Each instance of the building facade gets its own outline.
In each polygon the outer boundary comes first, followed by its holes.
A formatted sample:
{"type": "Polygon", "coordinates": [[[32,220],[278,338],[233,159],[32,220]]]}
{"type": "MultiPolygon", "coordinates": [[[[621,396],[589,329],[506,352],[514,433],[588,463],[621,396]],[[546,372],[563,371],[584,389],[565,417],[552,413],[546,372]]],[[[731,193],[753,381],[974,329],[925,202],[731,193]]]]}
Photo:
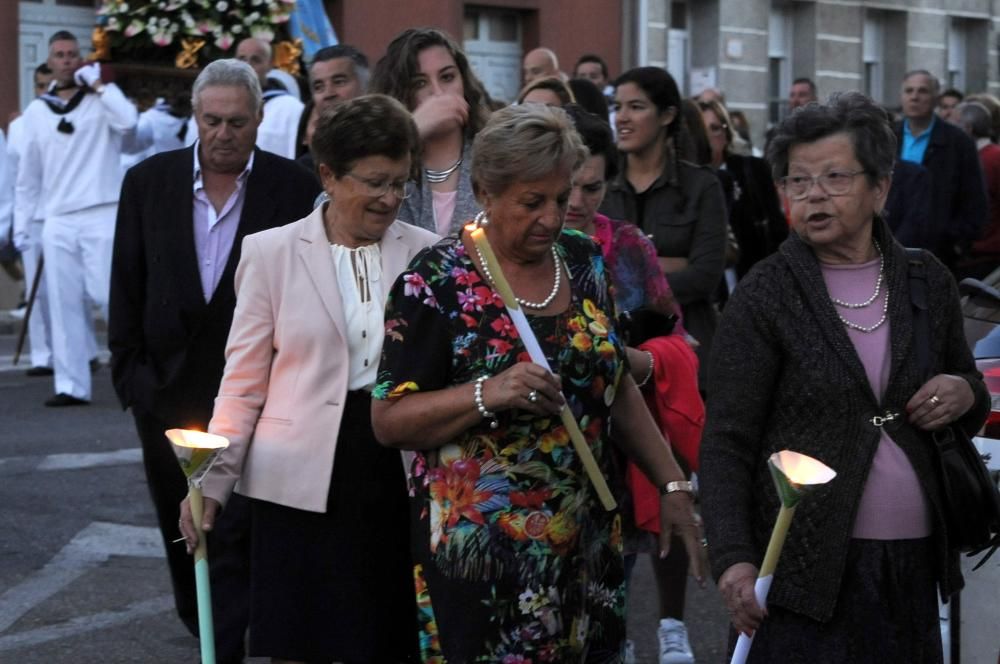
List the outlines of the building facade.
{"type": "Polygon", "coordinates": [[[901,79],[906,71],[924,68],[938,77],[944,88],[955,87],[964,93],[987,92],[1000,95],[1000,67],[998,63],[998,38],[1000,34],[1000,1],[985,0],[636,0],[632,5],[637,32],[633,62],[666,67],[680,83],[684,94],[692,95],[709,86],[723,90],[729,108],[742,110],[750,121],[757,146],[767,126],[784,116],[788,91],[794,78],[808,77],[816,81],[821,99],[835,91],[860,90],[888,107],[898,108],[901,79]]]}
{"type": "MultiPolygon", "coordinates": [[[[567,74],[581,53],[594,52],[607,59],[612,76],[634,65],[664,66],[676,77],[684,94],[695,94],[707,86],[724,90],[728,105],[747,114],[757,143],[768,125],[783,116],[788,89],[793,79],[806,75],[816,81],[821,98],[837,90],[859,89],[891,108],[898,105],[902,73],[922,67],[940,78],[944,87],[1000,94],[998,43],[1000,36],[1000,0],[407,0],[325,0],[325,7],[341,41],[359,46],[375,63],[392,37],[409,26],[439,26],[463,43],[473,65],[494,97],[510,101],[520,86],[520,64],[523,53],[542,44],[554,50],[567,74]]],[[[13,0],[0,2],[0,25],[10,39],[0,41],[0,127],[11,113],[22,109],[31,99],[31,70],[46,57],[47,38],[62,27],[74,31],[87,49],[97,0],[13,0]]]]}

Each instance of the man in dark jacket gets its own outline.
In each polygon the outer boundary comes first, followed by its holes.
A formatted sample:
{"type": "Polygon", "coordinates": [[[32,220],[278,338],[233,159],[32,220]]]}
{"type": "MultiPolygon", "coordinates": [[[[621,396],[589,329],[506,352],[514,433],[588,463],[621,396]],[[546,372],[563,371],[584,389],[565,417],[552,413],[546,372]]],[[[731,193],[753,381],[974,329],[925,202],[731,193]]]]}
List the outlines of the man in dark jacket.
{"type": "MultiPolygon", "coordinates": [[[[197,609],[193,565],[182,544],[171,543],[178,537],[179,506],[186,493],[186,482],[163,431],[174,427],[207,430],[225,364],[224,353],[236,299],[233,282],[243,236],[306,217],[320,189],[313,176],[294,162],[255,148],[256,130],[261,119],[262,95],[256,75],[248,65],[235,60],[219,60],[206,67],[195,82],[192,95],[199,142],[190,148],[157,154],[131,169],[125,177],[118,212],[111,279],[109,341],[113,382],[123,407],[131,408],[142,445],[145,470],[167,554],[178,613],[192,634],[197,634],[197,609]]],[[[209,538],[217,649],[220,662],[242,662],[243,641],[248,619],[247,511],[245,503],[230,504],[209,538]]]]}
{"type": "Polygon", "coordinates": [[[933,251],[949,268],[953,268],[970,243],[978,238],[988,214],[985,186],[975,145],[959,128],[937,118],[934,112],[939,90],[938,80],[924,69],[907,73],[903,80],[901,95],[903,121],[895,126],[900,159],[923,165],[928,171],[931,189],[930,223],[922,246],[933,251]]]}

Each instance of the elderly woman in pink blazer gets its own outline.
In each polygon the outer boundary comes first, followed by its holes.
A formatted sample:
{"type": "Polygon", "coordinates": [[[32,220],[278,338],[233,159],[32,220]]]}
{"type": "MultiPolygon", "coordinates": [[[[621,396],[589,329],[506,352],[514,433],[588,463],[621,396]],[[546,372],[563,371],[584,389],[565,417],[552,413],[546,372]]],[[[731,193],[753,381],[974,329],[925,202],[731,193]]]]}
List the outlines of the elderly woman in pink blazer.
{"type": "MultiPolygon", "coordinates": [[[[420,250],[436,241],[437,235],[395,220],[418,149],[418,135],[411,117],[398,102],[380,94],[348,101],[320,120],[311,145],[329,201],[299,222],[246,237],[236,278],[237,304],[226,352],[226,368],[209,430],[230,440],[230,445],[204,480],[206,530],[234,490],[252,499],[250,655],[271,657],[273,661],[403,662],[416,653],[416,612],[409,555],[406,487],[400,454],[376,444],[371,428],[369,402],[382,349],[384,301],[394,280],[420,250]]],[[[191,547],[197,542],[187,504],[182,505],[182,528],[191,547]]]]}

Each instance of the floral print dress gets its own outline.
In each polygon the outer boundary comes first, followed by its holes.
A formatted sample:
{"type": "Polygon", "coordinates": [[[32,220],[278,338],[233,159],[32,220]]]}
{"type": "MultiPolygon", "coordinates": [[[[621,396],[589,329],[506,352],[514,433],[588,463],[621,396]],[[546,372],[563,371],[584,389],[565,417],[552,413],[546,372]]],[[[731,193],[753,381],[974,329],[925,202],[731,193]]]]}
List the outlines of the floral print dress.
{"type": "MultiPolygon", "coordinates": [[[[487,419],[436,451],[416,453],[410,469],[415,581],[419,610],[421,653],[425,662],[524,664],[542,662],[620,662],[625,630],[625,596],[620,513],[604,511],[559,419],[513,410],[498,414],[500,426],[492,430],[487,419]]],[[[383,358],[374,398],[387,399],[469,383],[481,375],[495,375],[520,361],[531,361],[498,295],[477,270],[459,239],[451,237],[424,251],[398,279],[388,300],[383,358]]],[[[565,313],[528,318],[554,371],[561,376],[564,394],[606,478],[616,476],[608,437],[610,408],[627,363],[616,332],[608,277],[598,248],[582,233],[564,230],[556,246],[569,271],[572,299],[565,313]]]]}

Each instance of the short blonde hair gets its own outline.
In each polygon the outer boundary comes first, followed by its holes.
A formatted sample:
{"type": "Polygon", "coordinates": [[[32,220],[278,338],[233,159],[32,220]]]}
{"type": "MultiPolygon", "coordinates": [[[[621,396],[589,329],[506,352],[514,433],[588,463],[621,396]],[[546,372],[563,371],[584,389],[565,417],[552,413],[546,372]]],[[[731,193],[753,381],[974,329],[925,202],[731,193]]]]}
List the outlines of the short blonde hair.
{"type": "Polygon", "coordinates": [[[575,170],[587,159],[588,152],[564,109],[537,104],[518,106],[509,106],[494,112],[488,123],[476,137],[473,146],[471,177],[475,187],[494,195],[502,194],[513,183],[538,180],[560,168],[575,170]]]}

